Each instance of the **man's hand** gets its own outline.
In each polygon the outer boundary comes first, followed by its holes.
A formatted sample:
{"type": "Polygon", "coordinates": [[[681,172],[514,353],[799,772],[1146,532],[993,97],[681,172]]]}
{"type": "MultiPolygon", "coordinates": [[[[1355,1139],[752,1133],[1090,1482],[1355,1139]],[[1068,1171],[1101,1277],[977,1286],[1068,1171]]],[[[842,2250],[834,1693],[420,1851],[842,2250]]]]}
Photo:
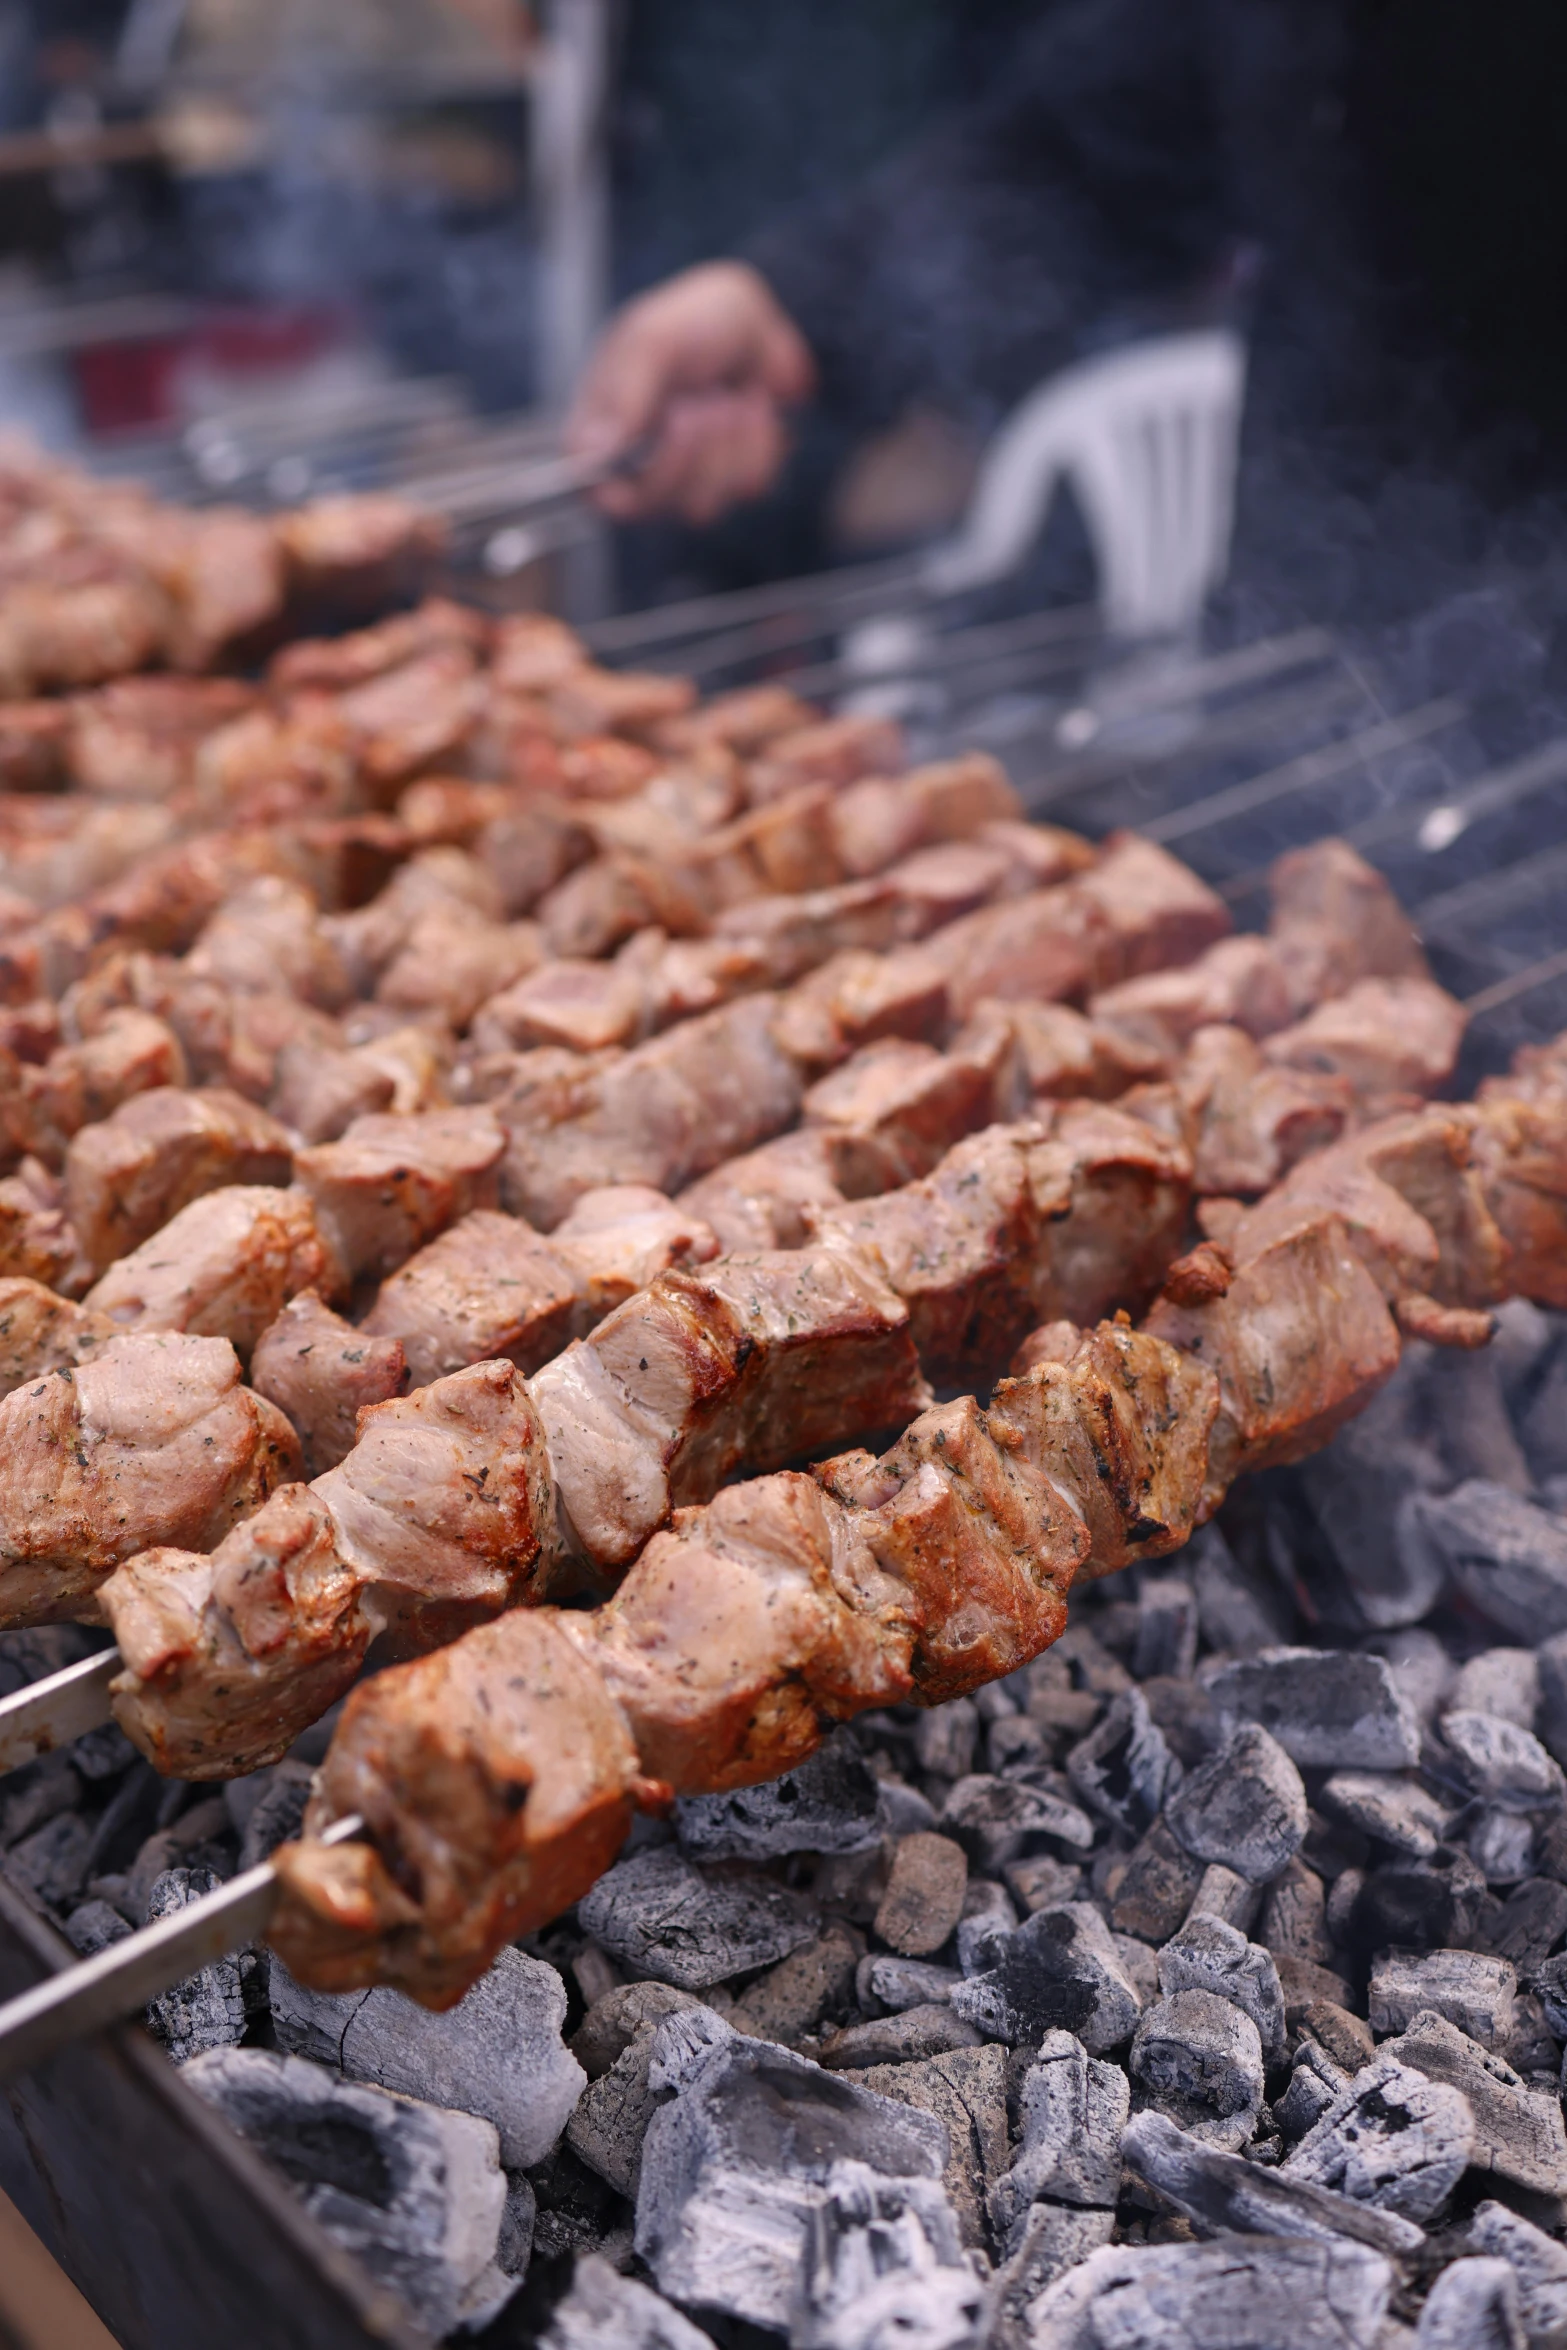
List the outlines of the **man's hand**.
{"type": "Polygon", "coordinates": [[[788,449],[784,410],[810,397],[816,375],[810,349],[761,276],[744,263],[722,262],[691,268],[628,304],[606,328],[584,377],[566,426],[567,447],[579,457],[613,458],[649,442],[651,451],[633,474],[611,480],[596,493],[603,511],[619,520],[670,512],[695,525],[709,524],[730,506],[763,493],[775,479],[788,449]]]}

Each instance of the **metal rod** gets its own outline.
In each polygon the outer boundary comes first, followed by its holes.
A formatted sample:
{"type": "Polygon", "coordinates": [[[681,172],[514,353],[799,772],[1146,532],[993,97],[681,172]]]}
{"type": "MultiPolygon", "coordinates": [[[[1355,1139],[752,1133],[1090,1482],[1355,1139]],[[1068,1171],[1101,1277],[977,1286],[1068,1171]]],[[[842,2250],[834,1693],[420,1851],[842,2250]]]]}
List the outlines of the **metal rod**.
{"type": "Polygon", "coordinates": [[[1294,759],[1259,776],[1152,819],[1139,828],[1149,837],[1166,845],[1331,780],[1375,758],[1416,743],[1463,721],[1467,705],[1453,697],[1445,697],[1294,759]]]}
{"type": "MultiPolygon", "coordinates": [[[[45,1980],[0,2007],[0,2081],[24,2073],[70,2043],[136,2013],[151,1999],[218,1959],[259,1939],[270,1922],[280,1891],[276,1870],[268,1861],[236,1877],[216,1891],[45,1980]]],[[[330,1845],[355,1840],[365,1832],[358,1814],[334,1822],[317,1841],[330,1845]]]]}
{"type": "Polygon", "coordinates": [[[120,1651],[115,1646],[70,1665],[0,1701],[0,1773],[9,1772],[107,1723],[112,1718],[108,1695],[110,1683],[123,1666],[120,1651]]]}
{"type": "Polygon", "coordinates": [[[1563,949],[1495,983],[1464,1000],[1464,1008],[1472,1021],[1567,974],[1567,949],[1563,949]]]}

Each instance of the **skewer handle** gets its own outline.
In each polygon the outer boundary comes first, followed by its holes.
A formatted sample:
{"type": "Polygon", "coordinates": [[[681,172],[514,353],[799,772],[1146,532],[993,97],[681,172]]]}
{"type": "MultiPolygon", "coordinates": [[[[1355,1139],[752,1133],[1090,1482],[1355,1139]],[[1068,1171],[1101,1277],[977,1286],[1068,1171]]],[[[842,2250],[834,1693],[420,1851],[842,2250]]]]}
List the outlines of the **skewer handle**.
{"type": "Polygon", "coordinates": [[[113,1647],[68,1666],[0,1701],[0,1773],[12,1771],[43,1754],[52,1752],[111,1720],[108,1686],[123,1666],[119,1650],[113,1647]]]}
{"type": "MultiPolygon", "coordinates": [[[[264,1932],[278,1900],[278,1878],[269,1861],[247,1871],[212,1893],[49,1978],[0,2007],[0,2082],[29,2070],[66,2045],[139,2011],[156,1995],[227,1954],[257,1940],[264,1932]]],[[[364,1831],[361,1818],[353,1814],[330,1825],[320,1840],[330,1845],[353,1840],[364,1831]]]]}

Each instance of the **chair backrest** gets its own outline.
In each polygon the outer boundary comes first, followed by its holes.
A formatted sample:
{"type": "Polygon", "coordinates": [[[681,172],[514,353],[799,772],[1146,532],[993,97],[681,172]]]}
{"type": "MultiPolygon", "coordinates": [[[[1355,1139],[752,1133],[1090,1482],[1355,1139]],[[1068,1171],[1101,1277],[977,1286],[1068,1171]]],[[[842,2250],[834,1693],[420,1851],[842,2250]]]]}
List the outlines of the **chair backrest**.
{"type": "Polygon", "coordinates": [[[998,432],[986,453],[963,528],[926,560],[925,581],[938,594],[987,584],[1019,569],[1038,536],[1060,482],[1068,481],[1078,499],[1096,556],[1104,618],[1113,633],[1134,637],[1181,631],[1195,624],[1206,596],[1224,575],[1228,559],[1246,358],[1241,338],[1228,329],[1210,329],[1143,342],[1065,370],[1023,401],[998,432]]]}

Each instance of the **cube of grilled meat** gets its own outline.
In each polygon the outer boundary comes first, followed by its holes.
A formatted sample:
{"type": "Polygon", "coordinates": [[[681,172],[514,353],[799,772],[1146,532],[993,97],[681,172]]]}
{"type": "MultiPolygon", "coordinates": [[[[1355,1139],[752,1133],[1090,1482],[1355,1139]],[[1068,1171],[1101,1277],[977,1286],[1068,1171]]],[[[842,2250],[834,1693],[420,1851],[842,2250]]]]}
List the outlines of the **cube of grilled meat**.
{"type": "Polygon", "coordinates": [[[1325,1212],[1337,1215],[1384,1296],[1392,1302],[1410,1293],[1429,1295],[1445,1306],[1481,1308],[1507,1294],[1507,1245],[1492,1215],[1482,1177],[1472,1163],[1473,1112],[1461,1106],[1434,1105],[1417,1113],[1385,1119],[1300,1162],[1270,1194],[1243,1214],[1227,1247],[1241,1263],[1304,1216],[1325,1212]]]}
{"type": "Polygon", "coordinates": [[[610,671],[585,662],[574,666],[544,692],[552,722],[566,739],[623,733],[636,735],[689,711],[698,697],[690,679],[651,672],[610,671]]]}
{"type": "Polygon", "coordinates": [[[73,994],[74,1019],[85,1035],[97,1032],[117,996],[165,1021],[179,1039],[193,1083],[222,1085],[264,1104],[278,1082],[281,1059],[293,1048],[328,1049],[340,1043],[338,1022],[291,994],[274,991],[241,992],[191,969],[187,961],[137,954],[117,954],[106,959],[85,983],[86,995],[73,994]]]}
{"type": "Polygon", "coordinates": [[[951,1011],[961,1019],[987,999],[1009,1002],[1047,1002],[1082,996],[1090,990],[1106,949],[1107,931],[1101,911],[1082,898],[1074,881],[1005,899],[945,926],[924,941],[925,950],[945,971],[951,1011]]]}
{"type": "Polygon", "coordinates": [[[832,833],[844,874],[862,876],[878,872],[915,850],[934,843],[971,837],[988,823],[1020,818],[1022,803],[998,761],[985,753],[971,753],[959,758],[917,768],[902,776],[877,775],[849,785],[836,799],[831,812],[832,833]]]}
{"type": "Polygon", "coordinates": [[[1268,934],[1288,980],[1297,1013],[1367,978],[1429,978],[1429,973],[1415,930],[1383,877],[1343,840],[1330,837],[1277,859],[1269,873],[1272,907],[1268,934]]]}
{"type": "Polygon", "coordinates": [[[470,844],[472,853],[498,893],[502,912],[511,919],[531,912],[543,896],[594,852],[591,835],[567,804],[539,795],[512,794],[509,809],[486,820],[470,844]]]}
{"type": "Polygon", "coordinates": [[[1098,983],[1101,987],[1177,964],[1187,964],[1230,932],[1232,922],[1223,901],[1193,871],[1156,844],[1128,831],[1111,834],[1098,861],[1071,883],[1083,902],[1100,912],[1107,930],[1098,955],[1098,983]]]}
{"type": "Polygon", "coordinates": [[[783,686],[762,683],[713,696],[681,716],[660,721],[649,732],[657,749],[677,754],[719,744],[750,758],[781,737],[788,737],[817,722],[821,712],[783,686]]]}
{"type": "Polygon", "coordinates": [[[1111,1105],[1075,1101],[1056,1108],[1047,1139],[1029,1148],[1029,1176],[1042,1237],[1030,1272],[1035,1318],[1088,1324],[1122,1306],[1136,1307],[1153,1294],[1180,1245],[1191,1199],[1192,1163],[1184,1146],[1147,1121],[1111,1105]]]}
{"type": "Polygon", "coordinates": [[[578,866],[540,899],[535,912],[548,949],[555,958],[593,959],[612,953],[621,943],[656,920],[653,904],[636,875],[620,858],[600,855],[578,866]]]}
{"type": "Polygon", "coordinates": [[[273,633],[281,620],[287,589],[286,567],[272,522],[243,509],[214,507],[175,516],[165,508],[156,544],[155,570],[173,599],[173,615],[168,634],[168,655],[174,666],[194,672],[250,654],[273,633]]]}
{"type": "Polygon", "coordinates": [[[257,1106],[222,1088],[190,1090],[163,1086],[128,1100],[108,1118],[80,1130],[66,1153],[65,1198],[69,1214],[87,1258],[97,1273],[149,1237],[193,1199],[228,1184],[287,1184],[292,1154],[285,1129],[257,1106]]]}
{"type": "Polygon", "coordinates": [[[208,1549],[299,1469],[298,1445],[282,1414],[241,1385],[239,1360],[225,1340],[176,1334],[113,1337],[78,1367],[64,1367],[16,1389],[0,1406],[0,1624],[97,1619],[95,1594],[112,1569],[143,1550],[168,1542],[208,1549]]]}
{"type": "Polygon", "coordinates": [[[337,1140],[356,1119],[392,1108],[395,1083],[390,1070],[363,1048],[348,1050],[308,1043],[292,1043],[278,1055],[270,1108],[292,1135],[305,1145],[337,1140]]]}
{"type": "Polygon", "coordinates": [[[257,708],[215,729],[197,744],[190,760],[189,806],[209,823],[270,823],[306,816],[340,814],[360,804],[361,796],[353,745],[348,728],[334,707],[319,700],[283,709],[257,708]]]}
{"type": "Polygon", "coordinates": [[[1218,1375],[1221,1403],[1208,1450],[1208,1496],[1203,1515],[1210,1515],[1237,1474],[1298,1459],[1323,1445],[1339,1426],[1362,1408],[1398,1365],[1399,1335],[1381,1293],[1340,1217],[1320,1209],[1245,1244],[1228,1290],[1201,1303],[1182,1305],[1167,1297],[1156,1301],[1145,1327],[1218,1375]]]}
{"type": "Polygon", "coordinates": [[[803,1104],[806,1124],[825,1127],[888,1162],[904,1182],[928,1173],[953,1142],[981,1127],[1012,1115],[1022,1106],[1020,1072],[1005,1020],[978,1020],[960,1034],[946,1053],[924,1044],[893,1039],[868,1045],[808,1090],[803,1104]]]}
{"type": "Polygon", "coordinates": [[[37,1279],[17,1276],[0,1279],[0,1399],[23,1384],[57,1370],[78,1368],[120,1332],[108,1318],[81,1305],[73,1305],[37,1279]]]}
{"type": "Polygon", "coordinates": [[[580,1336],[664,1271],[703,1265],[721,1253],[717,1235],[686,1201],[674,1202],[652,1187],[637,1185],[605,1186],[584,1194],[551,1235],[551,1246],[572,1275],[578,1290],[573,1333],[580,1336]]]}
{"type": "MultiPolygon", "coordinates": [[[[477,1050],[489,1052],[556,1046],[585,1054],[637,1041],[648,1028],[649,977],[638,961],[619,956],[608,962],[568,957],[551,958],[487,999],[472,1022],[472,1041],[477,1050]]],[[[633,948],[649,934],[662,941],[662,933],[637,932],[629,943],[633,948]]]]}
{"type": "Polygon", "coordinates": [[[116,680],[66,706],[50,705],[69,728],[65,750],[71,782],[82,790],[120,798],[164,800],[192,783],[197,749],[208,736],[254,709],[255,689],[236,679],[153,676],[116,680]]]}
{"type": "Polygon", "coordinates": [[[1342,1076],[1318,1075],[1298,1067],[1273,1065],[1242,1028],[1228,1025],[1199,1028],[1176,1072],[1176,1085],[1194,1137],[1196,1189],[1206,1195],[1254,1194],[1268,1189],[1302,1158],[1337,1141],[1351,1118],[1355,1098],[1342,1076]]]}
{"type": "Polygon", "coordinates": [[[837,952],[850,949],[886,951],[911,934],[908,906],[894,875],[802,893],[760,896],[719,911],[712,925],[714,937],[753,947],[765,960],[772,984],[783,986],[803,977],[837,952]]]}
{"type": "Polygon", "coordinates": [[[656,769],[636,790],[612,800],[578,806],[579,817],[602,851],[660,858],[675,838],[693,840],[725,824],[742,812],[744,805],[740,764],[732,755],[715,748],[656,769]]]}
{"type": "Polygon", "coordinates": [[[328,917],[323,926],[344,958],[355,994],[370,995],[379,975],[402,950],[420,917],[436,907],[453,907],[498,923],[503,911],[497,886],[474,857],[453,847],[424,850],[402,866],[370,903],[350,913],[328,917]]]}
{"type": "Polygon", "coordinates": [[[407,1362],[411,1386],[419,1389],[469,1363],[505,1357],[525,1373],[535,1370],[569,1342],[577,1300],[576,1282],[551,1245],[518,1219],[489,1210],[475,1210],[420,1249],[385,1280],[362,1327],[369,1336],[400,1341],[407,1362]]]}
{"type": "Polygon", "coordinates": [[[504,616],[494,624],[489,673],[495,687],[503,693],[538,694],[569,677],[574,671],[591,665],[591,656],[581,638],[562,621],[540,612],[522,612],[504,616]]]}
{"type": "Polygon", "coordinates": [[[907,749],[902,728],[895,719],[867,715],[850,715],[816,719],[770,740],[753,761],[746,785],[753,805],[776,799],[806,783],[823,783],[838,791],[864,778],[899,776],[907,765],[907,749]]]}
{"type": "Polygon", "coordinates": [[[73,795],[12,799],[5,811],[3,834],[9,884],[39,908],[63,908],[117,882],[135,871],[140,861],[166,849],[174,834],[174,819],[165,808],[141,804],[90,802],[73,795]]]}
{"type": "Polygon", "coordinates": [[[413,922],[403,946],[381,974],[376,989],[377,1000],[407,1014],[439,1014],[455,1031],[464,1029],[482,1004],[540,965],[545,950],[538,926],[525,920],[504,925],[488,923],[473,910],[449,901],[424,910],[413,922]]]}
{"type": "Polygon", "coordinates": [[[472,653],[464,645],[447,642],[335,696],[335,712],[348,731],[361,781],[373,805],[390,805],[400,788],[416,775],[458,758],[476,721],[483,692],[472,653]]]}
{"type": "Polygon", "coordinates": [[[1117,1026],[1086,1017],[1063,1003],[1021,1003],[1006,1005],[1006,1013],[1025,1072],[1029,1093],[1037,1100],[1081,1098],[1113,1100],[1137,1084],[1166,1076],[1170,1057],[1117,1026]]]}
{"type": "Polygon", "coordinates": [[[72,724],[71,706],[56,700],[25,700],[0,703],[0,790],[7,792],[54,792],[68,781],[67,752],[72,724]]]}
{"type": "Polygon", "coordinates": [[[572,1619],[548,1613],[513,1613],[424,1662],[398,1669],[387,1695],[385,1674],[362,1685],[349,1699],[350,1730],[334,1741],[334,1769],[322,1810],[357,1809],[390,1851],[396,1847],[418,1900],[398,1888],[371,1845],[286,1847],[291,1902],[276,1947],[318,1987],[347,1990],[379,1978],[437,2004],[450,2005],[535,1918],[554,1917],[610,1865],[624,1843],[637,1797],[651,1798],[622,1712],[593,1663],[578,1656],[566,1634],[572,1619]]]}
{"type": "Polygon", "coordinates": [[[1317,1005],[1301,1022],[1267,1039],[1266,1058],[1280,1066],[1342,1077],[1365,1103],[1402,1095],[1431,1096],[1450,1081],[1457,1064],[1467,1020],[1463,1005],[1433,982],[1417,977],[1361,980],[1341,994],[1317,1005]]]}
{"type": "Polygon", "coordinates": [[[589,1062],[549,1053],[521,1056],[491,1103],[508,1136],[502,1179],[502,1204],[542,1230],[551,1230],[585,1192],[608,1184],[643,1183],[670,1194],[698,1175],[793,1123],[802,1097],[798,1073],[771,1034],[778,998],[760,993],[678,1026],[623,1054],[589,1062]]]}
{"type": "Polygon", "coordinates": [[[535,1375],[532,1392],[547,1431],[560,1517],[558,1554],[548,1567],[550,1591],[613,1579],[673,1509],[710,1496],[742,1462],[757,1472],[836,1440],[849,1428],[875,1429],[904,1422],[928,1399],[910,1334],[908,1312],[870,1261],[819,1245],[802,1251],[720,1259],[702,1273],[666,1272],[535,1375]]]}
{"type": "Polygon", "coordinates": [[[890,1037],[921,1042],[939,1036],[948,1024],[949,1004],[948,975],[941,956],[921,945],[879,954],[845,948],[793,987],[781,1005],[776,1031],[781,1045],[803,1069],[831,1070],[859,1048],[890,1037]]]}
{"type": "Polygon", "coordinates": [[[428,597],[410,611],[397,613],[369,627],[335,637],[300,639],[281,648],[268,664],[268,682],[284,694],[310,690],[342,692],[380,676],[429,651],[457,646],[481,656],[487,647],[488,625],[482,614],[442,597],[428,597]]]}
{"type": "Polygon", "coordinates": [[[643,791],[659,770],[657,757],[641,744],[605,734],[552,745],[547,764],[527,758],[514,780],[558,792],[566,801],[596,804],[616,802],[643,791]]]}
{"type": "Polygon", "coordinates": [[[1294,1009],[1285,974],[1271,942],[1251,934],[1222,938],[1193,960],[1128,979],[1091,997],[1089,1011],[1094,1021],[1135,1043],[1173,1059],[1200,1028],[1221,1023],[1237,1026],[1259,1040],[1289,1026],[1294,1009]]]}
{"type": "Polygon", "coordinates": [[[391,1273],[432,1237],[473,1209],[495,1204],[498,1168],[507,1137],[486,1109],[447,1109],[410,1116],[374,1115],[356,1119],[339,1141],[306,1147],[295,1158],[295,1177],[313,1201],[320,1230],[352,1278],[391,1273]]]}
{"type": "Polygon", "coordinates": [[[1567,1094],[1552,1092],[1538,1064],[1525,1063],[1520,1092],[1516,1076],[1483,1084],[1470,1129],[1474,1163],[1506,1251],[1505,1289],[1556,1311],[1567,1309],[1567,1150],[1567,1094]]]}
{"type": "Polygon", "coordinates": [[[319,910],[311,893],[294,883],[271,875],[258,877],[228,899],[206,925],[186,959],[186,969],[241,993],[287,992],[326,1011],[340,1010],[351,998],[350,980],[341,954],[320,925],[319,910]]]}
{"type": "Polygon", "coordinates": [[[86,1126],[110,1117],[124,1104],[147,1091],[186,1084],[188,1071],[184,1053],[173,1030],[157,1016],[129,1008],[111,1013],[93,1035],[76,1044],[61,1046],[41,1068],[26,1068],[23,1077],[29,1143],[38,1156],[57,1167],[71,1137],[86,1126]]]}
{"type": "Polygon", "coordinates": [[[58,1007],[48,997],[38,996],[14,1005],[0,1004],[0,1047],[21,1062],[35,1066],[43,1066],[65,1040],[58,1007]]]}
{"type": "Polygon", "coordinates": [[[802,1247],[814,1232],[811,1211],[836,1209],[849,1199],[876,1195],[897,1181],[897,1170],[889,1155],[874,1144],[868,1151],[857,1138],[823,1126],[798,1129],[724,1163],[681,1193],[679,1204],[712,1228],[724,1254],[802,1247]]]}
{"type": "Polygon", "coordinates": [[[61,1205],[59,1184],[36,1160],[24,1158],[17,1174],[0,1179],[0,1269],[7,1275],[24,1276],[66,1297],[77,1298],[89,1284],[93,1276],[74,1229],[61,1205]]]}
{"type": "Polygon", "coordinates": [[[188,1204],[139,1247],[117,1260],[90,1291],[85,1304],[124,1330],[172,1330],[228,1338],[243,1361],[289,1298],[308,1288],[333,1296],[343,1288],[343,1274],[321,1238],[309,1199],[299,1191],[235,1184],[210,1192],[188,1204]]]}
{"type": "Polygon", "coordinates": [[[149,575],[103,549],[76,546],[45,564],[30,567],[30,576],[7,585],[0,609],[0,694],[9,700],[92,686],[156,663],[168,649],[173,616],[169,598],[149,575]]]}
{"type": "Polygon", "coordinates": [[[1004,1364],[1034,1319],[1031,1277],[1041,1232],[1030,1179],[1030,1146],[1045,1139],[1043,1126],[996,1124],[954,1145],[928,1176],[862,1202],[805,1209],[802,1220],[819,1239],[863,1254],[872,1253],[909,1311],[915,1347],[927,1375],[942,1383],[1004,1364]]]}
{"type": "Polygon", "coordinates": [[[307,1724],[353,1682],[372,1636],[387,1630],[394,1645],[418,1652],[494,1615],[519,1598],[536,1556],[548,1482],[538,1422],[516,1371],[494,1362],[478,1365],[413,1396],[367,1407],[353,1451],[308,1487],[288,1486],[204,1558],[171,1547],[151,1550],[110,1578],[101,1602],[126,1658],[114,1692],[117,1718],[163,1771],[186,1777],[223,1777],[277,1758],[307,1724]]]}
{"type": "Polygon", "coordinates": [[[391,493],[361,493],[323,497],[274,517],[274,525],[287,562],[291,598],[305,610],[383,610],[421,585],[445,551],[446,530],[438,518],[419,511],[391,493]]]}
{"type": "Polygon", "coordinates": [[[257,1341],[251,1361],[252,1388],[286,1414],[300,1440],[306,1476],[315,1477],[344,1458],[357,1441],[357,1412],[365,1405],[384,1402],[405,1392],[408,1368],[400,1340],[367,1335],[326,1306],[315,1291],[306,1289],[291,1298],[257,1341]]]}

